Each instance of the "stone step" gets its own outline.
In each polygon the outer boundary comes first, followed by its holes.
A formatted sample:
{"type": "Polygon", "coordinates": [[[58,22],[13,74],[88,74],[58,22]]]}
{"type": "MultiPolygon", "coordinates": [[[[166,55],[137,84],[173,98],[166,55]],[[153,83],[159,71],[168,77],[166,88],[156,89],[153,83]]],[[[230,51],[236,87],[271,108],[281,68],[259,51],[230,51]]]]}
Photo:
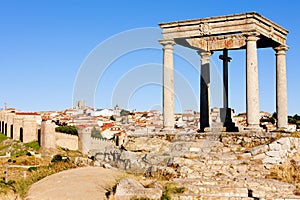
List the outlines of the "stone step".
{"type": "Polygon", "coordinates": [[[193,185],[187,185],[185,187],[189,193],[198,194],[203,196],[204,195],[208,195],[218,197],[222,196],[229,197],[248,197],[248,189],[243,187],[232,187],[228,186],[212,185],[201,185],[197,186],[193,185]]]}
{"type": "Polygon", "coordinates": [[[209,186],[224,185],[231,187],[238,187],[244,186],[244,180],[235,179],[231,179],[227,177],[218,177],[213,179],[209,178],[178,178],[173,180],[173,182],[177,184],[182,186],[191,185],[201,185],[201,186],[205,185],[209,186]]]}
{"type": "Polygon", "coordinates": [[[250,197],[240,197],[224,196],[217,196],[203,195],[189,194],[185,194],[183,195],[177,196],[179,197],[175,199],[184,200],[254,200],[254,198],[250,197]]]}
{"type": "Polygon", "coordinates": [[[274,198],[274,200],[299,200],[300,198],[300,196],[290,196],[288,197],[278,198],[274,198]]]}
{"type": "Polygon", "coordinates": [[[245,165],[250,163],[250,161],[248,160],[242,160],[234,159],[230,159],[228,160],[208,160],[205,162],[203,162],[207,165],[238,165],[245,164],[245,165]]]}
{"type": "MultiPolygon", "coordinates": [[[[197,186],[201,185],[212,186],[220,185],[220,183],[224,183],[226,182],[222,180],[217,178],[218,179],[214,179],[192,178],[187,178],[183,179],[174,179],[173,182],[177,184],[182,186],[191,185],[197,186]]],[[[237,186],[235,185],[229,184],[231,185],[229,186],[237,186]]],[[[228,183],[227,181],[226,183],[228,183]]]]}

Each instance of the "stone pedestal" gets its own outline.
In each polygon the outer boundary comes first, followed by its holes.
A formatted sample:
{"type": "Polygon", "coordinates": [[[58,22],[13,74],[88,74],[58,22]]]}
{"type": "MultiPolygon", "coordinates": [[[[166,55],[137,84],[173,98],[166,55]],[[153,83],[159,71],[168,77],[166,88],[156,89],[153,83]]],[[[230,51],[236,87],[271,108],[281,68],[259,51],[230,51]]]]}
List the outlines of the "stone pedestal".
{"type": "Polygon", "coordinates": [[[211,108],[210,121],[210,127],[205,129],[205,131],[214,132],[234,132],[239,131],[238,127],[235,126],[235,123],[232,122],[231,112],[231,108],[223,109],[225,108],[213,108],[212,110],[211,108]]]}

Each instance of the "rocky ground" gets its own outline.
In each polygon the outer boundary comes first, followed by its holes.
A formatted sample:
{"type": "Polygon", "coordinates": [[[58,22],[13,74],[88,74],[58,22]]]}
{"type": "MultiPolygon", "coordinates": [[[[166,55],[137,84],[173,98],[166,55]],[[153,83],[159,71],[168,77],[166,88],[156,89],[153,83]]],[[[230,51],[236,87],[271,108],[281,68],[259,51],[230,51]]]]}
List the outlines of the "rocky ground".
{"type": "MultiPolygon", "coordinates": [[[[184,188],[184,191],[172,195],[172,199],[300,199],[297,195],[296,179],[293,183],[283,182],[287,180],[276,180],[278,173],[288,173],[285,171],[274,171],[273,168],[290,162],[299,164],[298,160],[300,147],[300,139],[286,135],[277,134],[269,135],[258,135],[254,133],[241,134],[225,135],[219,134],[193,135],[177,135],[142,137],[130,137],[120,150],[114,147],[102,149],[92,152],[91,156],[95,161],[96,165],[108,164],[114,167],[120,168],[132,173],[143,174],[145,178],[156,180],[162,180],[176,184],[177,187],[184,188]]],[[[120,199],[129,199],[136,196],[141,197],[141,192],[133,194],[132,189],[126,193],[126,187],[119,185],[119,190],[124,192],[116,193],[115,198],[120,199]]],[[[142,196],[157,199],[153,197],[153,191],[149,192],[149,196],[145,190],[142,196]]],[[[161,194],[164,188],[156,185],[157,194],[161,194]]],[[[294,166],[293,170],[298,174],[298,166],[294,166]]]]}
{"type": "MultiPolygon", "coordinates": [[[[90,159],[81,156],[77,157],[74,162],[75,166],[85,168],[73,169],[49,176],[34,184],[27,195],[27,199],[114,199],[118,200],[143,199],[228,199],[300,199],[300,186],[300,141],[299,134],[267,133],[256,133],[246,132],[244,133],[198,133],[190,134],[180,133],[172,134],[159,133],[149,135],[129,136],[121,147],[116,147],[111,143],[90,152],[90,159]],[[83,166],[95,166],[86,168],[83,166]]],[[[12,160],[17,165],[32,164],[29,158],[36,164],[37,160],[32,156],[15,156],[12,160]]],[[[15,193],[7,194],[4,199],[13,199],[17,197],[15,193]]],[[[4,157],[2,165],[7,164],[9,158],[4,157]]],[[[19,148],[28,153],[22,143],[19,148]]],[[[13,146],[5,144],[14,141],[6,141],[4,146],[13,146]]]]}

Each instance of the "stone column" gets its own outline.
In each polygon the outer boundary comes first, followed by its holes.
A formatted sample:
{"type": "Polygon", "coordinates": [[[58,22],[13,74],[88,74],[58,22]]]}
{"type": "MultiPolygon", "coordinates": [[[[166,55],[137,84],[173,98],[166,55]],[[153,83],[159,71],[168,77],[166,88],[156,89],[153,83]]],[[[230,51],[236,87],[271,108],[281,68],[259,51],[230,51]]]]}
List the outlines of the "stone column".
{"type": "Polygon", "coordinates": [[[259,128],[260,120],[259,116],[260,112],[259,99],[259,92],[258,71],[257,50],[257,40],[259,39],[256,34],[250,34],[252,35],[247,35],[246,44],[246,98],[247,120],[248,128],[253,129],[259,128]]]}
{"type": "Polygon", "coordinates": [[[288,114],[287,99],[287,95],[286,74],[286,51],[288,50],[288,46],[284,45],[277,46],[279,47],[274,48],[276,52],[276,100],[277,120],[277,128],[281,130],[285,130],[287,129],[288,121],[288,114]]]}
{"type": "Polygon", "coordinates": [[[212,54],[212,52],[208,51],[203,52],[199,51],[198,52],[198,53],[201,57],[201,69],[200,88],[200,131],[204,131],[205,128],[210,126],[209,122],[210,108],[210,57],[212,54]]]}
{"type": "Polygon", "coordinates": [[[174,71],[173,50],[173,45],[176,43],[172,40],[162,40],[158,41],[163,45],[163,53],[164,51],[163,58],[163,128],[166,130],[172,130],[174,127],[175,122],[174,117],[174,71]]]}

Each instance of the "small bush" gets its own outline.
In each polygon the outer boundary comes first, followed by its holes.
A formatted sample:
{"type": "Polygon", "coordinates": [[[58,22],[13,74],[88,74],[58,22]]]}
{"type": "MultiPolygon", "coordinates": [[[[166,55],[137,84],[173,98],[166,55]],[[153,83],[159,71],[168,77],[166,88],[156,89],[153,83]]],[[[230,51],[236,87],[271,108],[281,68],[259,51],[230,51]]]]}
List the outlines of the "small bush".
{"type": "Polygon", "coordinates": [[[28,170],[30,172],[38,170],[37,169],[37,167],[29,167],[28,170]]]}
{"type": "Polygon", "coordinates": [[[162,195],[161,200],[169,200],[173,199],[171,197],[172,194],[181,194],[185,192],[185,188],[183,187],[179,187],[173,184],[167,184],[165,187],[165,189],[162,195]]]}
{"type": "Polygon", "coordinates": [[[58,162],[63,161],[63,157],[59,154],[56,155],[52,158],[51,163],[55,163],[58,162]]]}
{"type": "Polygon", "coordinates": [[[38,141],[34,141],[32,142],[23,144],[27,147],[30,148],[31,148],[36,151],[38,151],[40,149],[40,145],[39,145],[38,141]]]}

